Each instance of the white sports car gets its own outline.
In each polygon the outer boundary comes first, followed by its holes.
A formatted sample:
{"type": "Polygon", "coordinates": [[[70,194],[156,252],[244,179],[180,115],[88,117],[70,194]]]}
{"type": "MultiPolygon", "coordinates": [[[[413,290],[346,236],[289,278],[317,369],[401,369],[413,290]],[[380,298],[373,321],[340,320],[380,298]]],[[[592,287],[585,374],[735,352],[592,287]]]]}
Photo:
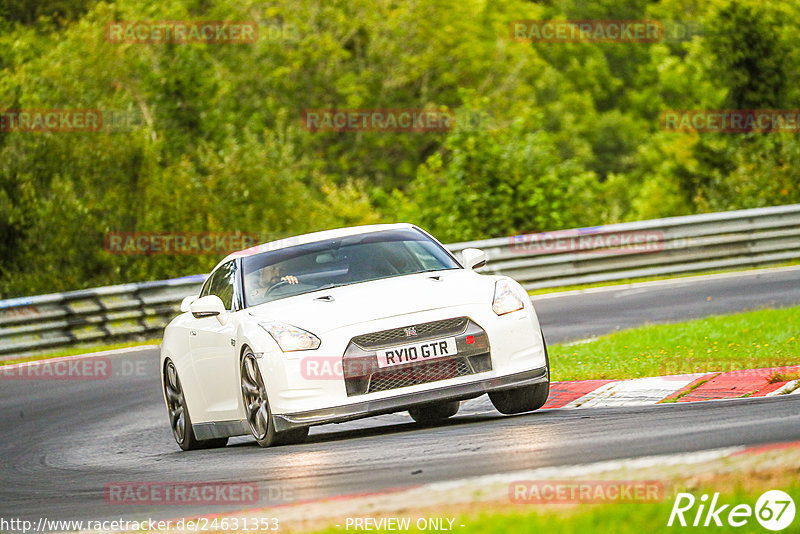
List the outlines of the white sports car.
{"type": "Polygon", "coordinates": [[[267,243],[227,256],[211,273],[198,296],[185,298],[179,315],[166,327],[161,352],[162,384],[171,427],[178,445],[184,450],[224,446],[230,436],[252,434],[261,447],[303,441],[312,426],[407,410],[415,421],[426,424],[455,415],[461,401],[487,393],[498,411],[507,414],[536,410],[546,402],[549,392],[549,362],[537,315],[524,289],[509,277],[478,274],[475,270],[485,264],[485,254],[477,249],[463,249],[460,261],[433,237],[412,224],[394,224],[335,229],[267,243]]]}

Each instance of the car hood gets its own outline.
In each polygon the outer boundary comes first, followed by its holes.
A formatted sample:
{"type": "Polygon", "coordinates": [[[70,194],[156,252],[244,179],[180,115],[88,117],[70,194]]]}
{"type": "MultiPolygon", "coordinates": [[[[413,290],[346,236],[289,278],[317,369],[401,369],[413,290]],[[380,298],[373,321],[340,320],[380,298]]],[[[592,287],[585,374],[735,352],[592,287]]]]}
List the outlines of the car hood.
{"type": "Polygon", "coordinates": [[[495,278],[463,269],[412,274],[316,291],[248,308],[250,315],[259,319],[284,322],[310,331],[318,335],[339,328],[373,320],[440,308],[479,303],[490,306],[493,297],[495,278]]]}

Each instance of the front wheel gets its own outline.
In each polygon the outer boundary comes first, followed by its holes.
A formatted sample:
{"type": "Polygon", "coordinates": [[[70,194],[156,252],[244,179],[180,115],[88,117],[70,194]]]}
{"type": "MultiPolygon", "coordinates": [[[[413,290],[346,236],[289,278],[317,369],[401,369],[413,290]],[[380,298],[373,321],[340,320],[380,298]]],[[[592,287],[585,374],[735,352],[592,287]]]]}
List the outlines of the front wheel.
{"type": "Polygon", "coordinates": [[[228,438],[219,438],[204,440],[196,440],[181,383],[176,369],[171,360],[167,360],[164,369],[164,390],[172,432],[177,443],[184,451],[222,447],[227,444],[228,438]]]}
{"type": "Polygon", "coordinates": [[[522,413],[536,410],[542,407],[547,401],[549,394],[549,381],[542,383],[513,389],[491,392],[489,394],[490,400],[497,410],[502,413],[508,415],[522,413]]]}
{"type": "Polygon", "coordinates": [[[271,446],[289,444],[302,442],[307,436],[310,428],[304,427],[281,432],[276,431],[267,397],[266,388],[257,362],[253,353],[249,349],[242,358],[241,369],[241,385],[243,400],[247,418],[252,434],[259,445],[266,448],[271,446]]]}
{"type": "Polygon", "coordinates": [[[460,405],[460,401],[446,402],[418,407],[409,409],[409,415],[418,423],[426,424],[444,420],[454,415],[458,412],[460,405]]]}
{"type": "Polygon", "coordinates": [[[532,385],[518,388],[493,392],[489,393],[490,400],[497,410],[502,413],[508,415],[533,411],[542,407],[546,402],[549,396],[549,386],[550,372],[549,357],[546,342],[542,334],[542,341],[544,350],[547,372],[547,382],[532,385]]]}

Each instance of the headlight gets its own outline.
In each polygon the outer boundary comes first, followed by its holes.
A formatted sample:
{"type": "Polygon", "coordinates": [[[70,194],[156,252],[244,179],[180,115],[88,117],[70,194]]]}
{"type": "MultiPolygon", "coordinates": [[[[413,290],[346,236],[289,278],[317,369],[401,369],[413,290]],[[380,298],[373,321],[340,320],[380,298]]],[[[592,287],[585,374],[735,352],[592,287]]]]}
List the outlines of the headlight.
{"type": "Polygon", "coordinates": [[[302,329],[284,323],[274,322],[260,323],[258,324],[267,331],[280,347],[282,351],[287,352],[310,350],[317,349],[320,345],[320,339],[313,334],[302,329]]]}
{"type": "Polygon", "coordinates": [[[492,310],[498,315],[502,315],[522,309],[524,305],[522,301],[517,295],[512,286],[507,280],[500,280],[496,282],[492,310]]]}

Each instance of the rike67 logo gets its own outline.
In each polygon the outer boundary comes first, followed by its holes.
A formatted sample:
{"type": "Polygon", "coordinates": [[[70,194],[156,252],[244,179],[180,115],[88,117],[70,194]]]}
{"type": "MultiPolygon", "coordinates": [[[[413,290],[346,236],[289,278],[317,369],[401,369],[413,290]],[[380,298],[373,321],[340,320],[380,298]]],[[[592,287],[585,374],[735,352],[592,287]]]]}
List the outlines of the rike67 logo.
{"type": "Polygon", "coordinates": [[[796,509],[793,499],[786,493],[780,490],[771,490],[762,494],[757,501],[754,508],[747,504],[741,504],[733,505],[719,501],[719,493],[714,493],[709,503],[709,496],[705,493],[698,499],[690,493],[678,493],[668,520],[667,526],[698,527],[720,526],[729,525],[736,528],[747,525],[754,518],[764,528],[771,531],[781,531],[792,525],[795,517],[796,509]]]}

